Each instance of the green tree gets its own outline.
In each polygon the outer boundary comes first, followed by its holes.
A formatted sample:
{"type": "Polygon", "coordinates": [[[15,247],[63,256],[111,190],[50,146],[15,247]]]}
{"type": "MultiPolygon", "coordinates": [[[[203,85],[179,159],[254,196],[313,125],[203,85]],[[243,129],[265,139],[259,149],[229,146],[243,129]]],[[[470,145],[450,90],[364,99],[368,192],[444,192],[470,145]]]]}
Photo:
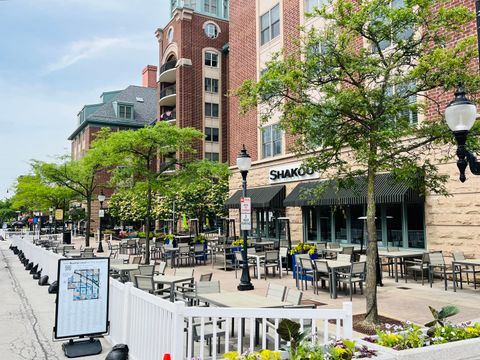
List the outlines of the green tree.
{"type": "Polygon", "coordinates": [[[13,208],[23,208],[29,211],[45,211],[50,208],[63,208],[65,212],[65,204],[69,204],[70,201],[74,199],[75,194],[72,190],[62,186],[58,186],[55,184],[49,184],[44,182],[39,175],[23,175],[18,177],[15,186],[15,193],[11,200],[13,208]]]}
{"type": "Polygon", "coordinates": [[[12,221],[15,217],[15,211],[12,205],[12,203],[10,199],[3,199],[5,200],[0,200],[0,225],[2,225],[5,223],[12,221]]]}
{"type": "Polygon", "coordinates": [[[311,15],[325,19],[325,28],[304,30],[296,49],[276,55],[258,82],[248,80],[236,91],[244,112],[257,105],[263,121],[279,113],[281,127],[297,139],[292,149],[297,154],[309,157],[303,165],[332,176],[339,187],[353,187],[355,176],[365,176],[367,184],[367,236],[366,322],[372,324],[378,321],[376,277],[375,265],[378,251],[375,224],[375,175],[382,172],[391,172],[396,180],[415,186],[422,177],[422,190],[445,194],[445,177],[438,175],[437,168],[429,157],[436,144],[452,143],[453,137],[443,121],[439,106],[427,91],[438,88],[449,91],[461,84],[471,93],[477,93],[480,77],[471,68],[477,55],[476,38],[461,35],[465,25],[472,21],[474,15],[464,6],[451,6],[451,2],[440,0],[406,0],[402,1],[378,0],[362,1],[336,0],[328,8],[318,9],[311,15]],[[426,114],[428,105],[439,113],[416,125],[416,114],[426,114]]]}
{"type": "Polygon", "coordinates": [[[70,190],[80,199],[85,200],[87,205],[86,213],[85,242],[86,247],[90,247],[91,211],[91,206],[94,195],[98,189],[100,182],[98,178],[98,172],[102,169],[98,160],[102,157],[97,157],[97,154],[90,151],[79,160],[72,161],[69,157],[60,157],[60,163],[48,163],[34,160],[33,163],[34,172],[40,176],[45,181],[70,190]]]}
{"type": "Polygon", "coordinates": [[[149,263],[150,253],[150,230],[153,195],[162,191],[172,178],[171,173],[177,165],[188,160],[188,155],[194,153],[193,143],[204,135],[193,128],[180,128],[170,125],[165,122],[160,122],[153,126],[147,126],[141,129],[113,132],[107,130],[102,132],[93,143],[90,152],[102,158],[104,165],[111,168],[112,177],[111,182],[122,188],[131,187],[137,192],[146,192],[147,201],[145,218],[146,230],[146,262],[149,263]],[[158,171],[156,165],[157,159],[162,160],[158,171]],[[182,158],[178,160],[176,154],[181,154],[182,158]]]}

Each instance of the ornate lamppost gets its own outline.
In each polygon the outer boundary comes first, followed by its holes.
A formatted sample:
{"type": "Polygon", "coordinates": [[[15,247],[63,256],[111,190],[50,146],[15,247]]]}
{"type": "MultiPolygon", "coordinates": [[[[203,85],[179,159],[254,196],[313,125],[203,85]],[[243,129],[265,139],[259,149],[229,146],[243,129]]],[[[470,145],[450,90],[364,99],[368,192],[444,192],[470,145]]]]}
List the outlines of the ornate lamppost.
{"type": "MultiPolygon", "coordinates": [[[[254,289],[250,276],[247,255],[247,240],[248,230],[243,230],[243,247],[242,254],[243,258],[242,267],[242,275],[240,281],[240,283],[237,288],[241,291],[252,290],[254,289]]],[[[248,172],[251,167],[251,158],[246,149],[244,144],[243,147],[238,156],[236,161],[242,177],[242,196],[245,198],[247,195],[247,176],[248,172]]]]}
{"type": "Polygon", "coordinates": [[[103,189],[98,196],[97,198],[100,204],[99,217],[99,243],[97,251],[97,253],[102,253],[104,252],[102,242],[102,219],[104,216],[103,202],[104,202],[106,197],[105,196],[103,193],[103,189]]]}
{"type": "Polygon", "coordinates": [[[467,98],[463,88],[458,88],[455,93],[455,98],[447,107],[445,111],[445,118],[448,125],[454,134],[457,142],[457,149],[456,153],[458,158],[457,163],[460,173],[459,180],[464,183],[466,179],[465,172],[468,165],[473,175],[480,175],[480,164],[474,155],[466,147],[466,142],[468,134],[474,123],[477,117],[477,109],[474,103],[467,98]]]}

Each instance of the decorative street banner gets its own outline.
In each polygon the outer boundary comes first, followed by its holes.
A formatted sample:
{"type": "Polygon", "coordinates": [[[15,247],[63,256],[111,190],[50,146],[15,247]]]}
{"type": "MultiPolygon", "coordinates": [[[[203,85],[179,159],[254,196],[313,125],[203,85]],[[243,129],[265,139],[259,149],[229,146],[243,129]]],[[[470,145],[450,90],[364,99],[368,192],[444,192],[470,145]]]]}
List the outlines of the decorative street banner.
{"type": "Polygon", "coordinates": [[[60,259],[58,266],[58,290],[56,304],[55,324],[54,331],[56,339],[63,338],[68,338],[80,336],[90,336],[104,334],[108,332],[109,280],[108,276],[109,270],[109,258],[74,258],[70,259],[60,259]]]}
{"type": "Polygon", "coordinates": [[[241,223],[240,224],[240,230],[247,230],[247,231],[251,230],[252,225],[251,222],[251,198],[249,197],[241,197],[240,212],[241,223]]]}

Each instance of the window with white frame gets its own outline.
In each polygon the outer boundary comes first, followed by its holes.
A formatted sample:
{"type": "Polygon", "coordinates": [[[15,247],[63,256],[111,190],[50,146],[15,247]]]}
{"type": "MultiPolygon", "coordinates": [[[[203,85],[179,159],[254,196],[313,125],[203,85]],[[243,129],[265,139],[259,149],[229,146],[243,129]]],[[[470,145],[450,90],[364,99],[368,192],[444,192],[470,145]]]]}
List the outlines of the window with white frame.
{"type": "MultiPolygon", "coordinates": [[[[406,27],[402,32],[396,34],[392,34],[391,37],[395,37],[399,39],[400,40],[406,40],[410,38],[414,35],[414,29],[410,27],[406,27]]],[[[398,9],[404,7],[405,5],[404,0],[392,0],[390,3],[390,7],[394,9],[398,9]]],[[[392,46],[393,45],[392,40],[393,39],[385,39],[379,43],[379,46],[382,51],[392,46]]],[[[375,48],[373,49],[376,53],[379,50],[375,48]]],[[[378,19],[381,20],[383,19],[378,19]]]]}
{"type": "Polygon", "coordinates": [[[118,112],[119,118],[124,119],[132,119],[133,110],[133,106],[129,105],[118,104],[118,112]]]}
{"type": "Polygon", "coordinates": [[[219,104],[207,102],[205,104],[205,116],[208,117],[219,117],[219,104]]]}
{"type": "Polygon", "coordinates": [[[279,4],[275,6],[260,17],[260,30],[261,46],[273,39],[277,37],[280,33],[280,11],[279,4]]]}
{"type": "MultiPolygon", "coordinates": [[[[410,81],[405,83],[389,87],[387,90],[387,95],[391,95],[408,96],[407,100],[409,105],[413,105],[417,103],[417,95],[415,94],[407,95],[415,91],[416,84],[415,81],[410,81]]],[[[414,109],[407,109],[399,114],[398,118],[403,118],[408,120],[411,125],[414,125],[418,123],[418,112],[414,109]]]]}
{"type": "Polygon", "coordinates": [[[205,133],[206,137],[205,140],[211,142],[218,142],[219,140],[219,130],[218,128],[206,127],[205,129],[205,133]]]}
{"type": "Polygon", "coordinates": [[[304,0],[304,11],[309,13],[313,12],[315,8],[320,8],[325,5],[327,4],[327,0],[304,0]]]}
{"type": "Polygon", "coordinates": [[[174,32],[173,28],[170,28],[168,31],[167,36],[167,40],[169,44],[173,42],[173,38],[174,32]]]}
{"type": "Polygon", "coordinates": [[[217,79],[209,78],[205,78],[205,91],[211,93],[218,93],[218,86],[219,80],[217,79]]]}
{"type": "Polygon", "coordinates": [[[262,128],[262,158],[266,158],[281,155],[282,151],[282,132],[278,124],[272,124],[274,125],[267,126],[262,128]]]}
{"type": "Polygon", "coordinates": [[[211,67],[218,67],[218,54],[214,53],[215,52],[206,51],[205,54],[205,65],[211,67]]]}
{"type": "Polygon", "coordinates": [[[219,31],[217,25],[213,23],[207,23],[204,28],[204,31],[207,37],[213,39],[217,38],[219,33],[219,31]]]}
{"type": "Polygon", "coordinates": [[[205,158],[208,160],[218,162],[219,160],[219,153],[215,152],[205,152],[205,158]]]}
{"type": "Polygon", "coordinates": [[[205,12],[217,15],[217,1],[219,0],[204,0],[204,10],[205,12]]]}

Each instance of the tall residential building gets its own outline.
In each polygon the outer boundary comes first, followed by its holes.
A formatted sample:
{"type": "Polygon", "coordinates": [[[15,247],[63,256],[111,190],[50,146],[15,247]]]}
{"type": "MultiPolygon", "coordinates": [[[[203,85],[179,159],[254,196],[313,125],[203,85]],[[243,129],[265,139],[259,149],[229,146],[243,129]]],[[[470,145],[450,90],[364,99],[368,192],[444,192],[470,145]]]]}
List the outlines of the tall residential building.
{"type": "MultiPolygon", "coordinates": [[[[231,216],[238,218],[239,199],[241,195],[241,177],[235,165],[237,155],[244,143],[252,159],[252,167],[248,175],[248,193],[252,200],[252,214],[253,232],[265,238],[278,238],[280,230],[278,217],[286,217],[290,219],[293,241],[332,242],[357,245],[366,240],[365,220],[366,206],[365,194],[325,192],[321,198],[312,203],[300,197],[302,189],[317,185],[323,180],[318,173],[309,173],[299,169],[301,161],[288,150],[294,139],[278,127],[279,117],[274,115],[266,124],[261,123],[256,111],[240,114],[238,98],[232,96],[229,100],[229,163],[234,171],[230,181],[230,198],[227,202],[231,216]]],[[[480,220],[478,209],[480,205],[480,177],[470,176],[465,184],[459,182],[455,158],[446,164],[436,160],[440,174],[449,175],[447,189],[452,196],[448,197],[432,194],[422,197],[417,193],[400,185],[392,188],[389,174],[383,174],[377,177],[377,235],[380,245],[409,248],[432,249],[451,251],[455,249],[471,254],[480,252],[480,220]]],[[[300,35],[300,25],[306,28],[322,26],[321,19],[305,17],[305,12],[328,2],[324,0],[239,0],[231,3],[230,10],[229,67],[229,89],[236,89],[244,80],[258,80],[272,54],[282,49],[291,49],[300,35]]],[[[427,95],[438,101],[443,109],[454,96],[435,89],[427,95]]],[[[427,119],[434,112],[429,109],[426,113],[411,117],[412,126],[427,119]]],[[[476,26],[473,20],[460,37],[476,35],[476,26]]],[[[464,4],[474,10],[474,1],[451,0],[452,5],[464,4]]]]}
{"type": "Polygon", "coordinates": [[[156,35],[159,42],[160,68],[158,81],[159,85],[158,116],[159,121],[169,121],[180,127],[194,127],[205,134],[205,139],[196,143],[197,157],[222,162],[227,161],[228,103],[226,99],[228,75],[229,0],[186,1],[172,0],[170,4],[171,19],[167,25],[157,30],[156,35]]]}

